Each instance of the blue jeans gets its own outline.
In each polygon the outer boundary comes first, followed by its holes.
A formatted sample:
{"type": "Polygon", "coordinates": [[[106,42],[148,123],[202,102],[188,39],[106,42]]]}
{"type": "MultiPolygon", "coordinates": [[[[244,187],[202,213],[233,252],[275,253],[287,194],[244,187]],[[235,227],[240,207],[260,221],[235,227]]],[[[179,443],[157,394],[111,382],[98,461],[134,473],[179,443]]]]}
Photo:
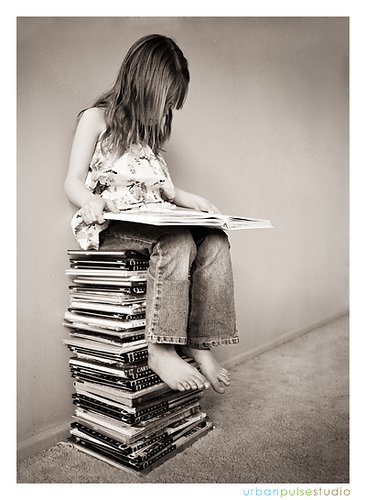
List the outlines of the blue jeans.
{"type": "Polygon", "coordinates": [[[100,250],[134,250],[150,257],[147,278],[146,309],[146,341],[153,343],[164,343],[186,345],[195,348],[204,349],[223,344],[233,344],[239,342],[236,326],[232,267],[230,253],[230,245],[226,233],[219,229],[195,227],[161,226],[115,221],[100,234],[100,250]]]}

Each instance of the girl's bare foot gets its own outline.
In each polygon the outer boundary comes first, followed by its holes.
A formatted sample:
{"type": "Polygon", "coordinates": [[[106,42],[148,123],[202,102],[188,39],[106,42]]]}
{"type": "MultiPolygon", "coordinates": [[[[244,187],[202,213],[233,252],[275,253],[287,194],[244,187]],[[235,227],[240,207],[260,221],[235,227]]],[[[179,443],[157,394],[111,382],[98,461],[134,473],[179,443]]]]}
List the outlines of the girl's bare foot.
{"type": "Polygon", "coordinates": [[[194,358],[203,374],[211,384],[214,390],[219,393],[225,393],[225,386],[230,386],[230,379],[229,372],[224,368],[219,365],[212,352],[208,349],[195,349],[185,346],[181,349],[184,354],[194,358]]]}
{"type": "Polygon", "coordinates": [[[210,384],[206,378],[195,368],[182,359],[177,353],[173,344],[156,344],[148,343],[148,365],[171,389],[183,391],[194,389],[208,389],[210,384]]]}

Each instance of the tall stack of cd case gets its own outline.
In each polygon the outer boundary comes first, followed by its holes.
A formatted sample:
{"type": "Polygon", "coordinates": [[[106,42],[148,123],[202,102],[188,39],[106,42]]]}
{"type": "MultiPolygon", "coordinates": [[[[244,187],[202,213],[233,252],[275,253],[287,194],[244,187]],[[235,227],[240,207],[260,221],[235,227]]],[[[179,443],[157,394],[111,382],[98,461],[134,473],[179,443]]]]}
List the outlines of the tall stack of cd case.
{"type": "MultiPolygon", "coordinates": [[[[75,391],[72,396],[75,409],[71,424],[70,441],[80,450],[120,468],[138,474],[145,474],[207,433],[213,426],[201,408],[200,401],[202,394],[201,390],[179,391],[171,390],[149,367],[147,361],[148,353],[145,338],[146,278],[149,262],[147,257],[135,251],[96,251],[68,250],[70,266],[66,273],[70,278],[69,290],[70,305],[64,316],[64,325],[69,329],[69,338],[64,341],[72,353],[69,363],[75,391]]],[[[187,357],[186,362],[194,362],[187,357]]]]}

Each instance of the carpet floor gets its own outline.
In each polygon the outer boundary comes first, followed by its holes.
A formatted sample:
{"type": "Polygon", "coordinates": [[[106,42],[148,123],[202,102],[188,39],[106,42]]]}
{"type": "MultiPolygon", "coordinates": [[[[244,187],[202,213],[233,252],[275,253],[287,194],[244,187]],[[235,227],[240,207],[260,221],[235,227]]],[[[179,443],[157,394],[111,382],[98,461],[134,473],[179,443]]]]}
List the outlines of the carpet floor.
{"type": "Polygon", "coordinates": [[[152,471],[144,477],[137,477],[78,451],[66,443],[61,443],[18,464],[18,483],[256,483],[349,483],[348,360],[348,317],[345,316],[245,362],[231,369],[231,385],[224,395],[219,395],[210,390],[203,399],[202,406],[216,426],[213,430],[185,450],[152,471]]]}

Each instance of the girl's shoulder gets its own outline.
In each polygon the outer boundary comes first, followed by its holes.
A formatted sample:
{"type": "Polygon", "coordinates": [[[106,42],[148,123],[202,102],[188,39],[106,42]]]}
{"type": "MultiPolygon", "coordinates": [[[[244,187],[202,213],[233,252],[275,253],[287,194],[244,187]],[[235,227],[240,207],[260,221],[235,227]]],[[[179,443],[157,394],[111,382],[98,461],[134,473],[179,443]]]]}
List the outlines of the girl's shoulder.
{"type": "Polygon", "coordinates": [[[79,122],[91,129],[95,130],[99,135],[103,133],[106,127],[104,112],[104,108],[92,107],[86,109],[82,111],[79,118],[79,122]]]}

